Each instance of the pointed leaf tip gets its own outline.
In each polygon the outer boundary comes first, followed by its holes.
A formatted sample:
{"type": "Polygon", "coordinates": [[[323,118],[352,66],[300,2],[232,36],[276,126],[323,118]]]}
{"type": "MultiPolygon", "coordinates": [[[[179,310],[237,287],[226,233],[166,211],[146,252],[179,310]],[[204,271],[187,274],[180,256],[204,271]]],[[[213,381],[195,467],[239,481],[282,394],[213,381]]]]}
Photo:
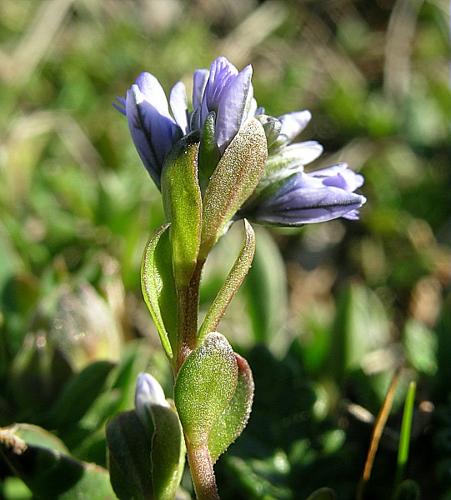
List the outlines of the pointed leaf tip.
{"type": "Polygon", "coordinates": [[[224,283],[209,309],[200,329],[199,338],[201,340],[210,332],[215,331],[229,304],[239,289],[251,266],[255,252],[255,233],[250,223],[245,219],[243,219],[245,234],[244,241],[239,254],[224,283]]]}
{"type": "Polygon", "coordinates": [[[226,226],[234,215],[254,191],[264,171],[267,154],[267,143],[263,126],[255,119],[249,119],[242,127],[225,151],[212,175],[205,194],[203,212],[202,237],[199,257],[205,258],[224,230],[226,226]]]}
{"type": "Polygon", "coordinates": [[[177,288],[188,286],[196,265],[201,235],[202,205],[201,193],[198,181],[198,156],[199,142],[193,134],[185,137],[176,144],[167,158],[163,167],[162,178],[162,190],[163,202],[166,216],[171,225],[170,232],[174,277],[177,288]]]}
{"type": "Polygon", "coordinates": [[[174,337],[176,333],[175,319],[176,317],[176,294],[174,281],[172,273],[172,262],[170,249],[169,232],[169,223],[161,227],[157,231],[150,239],[146,246],[143,257],[141,272],[141,282],[144,299],[157,329],[163,347],[168,357],[172,359],[173,355],[172,346],[175,341],[174,337]]]}

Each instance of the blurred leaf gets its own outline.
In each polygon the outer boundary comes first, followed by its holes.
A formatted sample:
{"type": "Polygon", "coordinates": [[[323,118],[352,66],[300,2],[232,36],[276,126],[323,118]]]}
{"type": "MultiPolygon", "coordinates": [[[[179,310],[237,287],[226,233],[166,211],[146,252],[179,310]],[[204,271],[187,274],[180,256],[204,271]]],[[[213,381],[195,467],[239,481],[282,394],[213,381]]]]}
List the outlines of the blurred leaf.
{"type": "MultiPolygon", "coordinates": [[[[5,428],[0,431],[0,457],[5,461],[15,474],[23,480],[36,497],[49,498],[56,497],[68,500],[79,498],[90,498],[98,500],[114,499],[114,495],[110,487],[108,473],[103,469],[94,465],[76,461],[68,456],[54,449],[29,443],[17,435],[14,426],[10,428],[5,428]]],[[[32,434],[28,432],[25,437],[30,437],[31,441],[36,441],[37,434],[36,429],[32,434]]],[[[51,444],[52,440],[45,438],[46,444],[51,444]]],[[[41,438],[37,440],[41,443],[44,442],[41,438]]]]}
{"type": "Polygon", "coordinates": [[[412,381],[409,385],[404,405],[399,442],[397,461],[397,482],[402,479],[409,456],[409,452],[411,437],[412,422],[414,410],[416,387],[416,382],[412,381]]]}
{"type": "Polygon", "coordinates": [[[330,363],[334,377],[339,381],[343,381],[344,376],[352,370],[360,367],[365,355],[376,349],[383,347],[389,340],[389,325],[387,316],[383,306],[375,294],[361,285],[354,284],[342,290],[338,300],[336,316],[334,323],[334,329],[332,349],[330,357],[330,363]]]}
{"type": "Polygon", "coordinates": [[[269,464],[259,461],[244,460],[238,457],[232,456],[227,458],[227,465],[230,472],[230,481],[234,480],[238,482],[240,491],[245,494],[245,498],[257,500],[263,498],[269,500],[288,500],[293,498],[289,487],[279,484],[277,480],[279,475],[284,476],[283,471],[277,471],[277,466],[273,466],[277,463],[277,459],[273,457],[272,463],[268,460],[269,464]],[[254,470],[260,469],[258,475],[254,470]]]}
{"type": "Polygon", "coordinates": [[[2,485],[0,485],[0,492],[3,493],[3,498],[6,500],[27,500],[32,499],[32,493],[22,480],[16,477],[8,477],[3,480],[2,485]]]}
{"type": "Polygon", "coordinates": [[[31,334],[27,336],[21,349],[14,359],[8,379],[8,383],[13,399],[28,419],[38,419],[47,408],[59,395],[64,385],[72,374],[71,368],[61,353],[48,343],[45,335],[41,332],[35,335],[31,334]]]}
{"type": "Polygon", "coordinates": [[[24,423],[16,424],[10,429],[14,435],[23,440],[28,445],[38,446],[51,449],[65,454],[69,453],[67,448],[62,441],[61,441],[54,435],[40,427],[24,423]]]}
{"type": "Polygon", "coordinates": [[[331,314],[324,310],[319,308],[315,308],[305,312],[302,320],[303,326],[302,330],[305,330],[306,334],[301,336],[299,340],[301,347],[301,354],[305,368],[309,375],[318,376],[322,375],[329,360],[329,355],[333,337],[331,321],[331,314]]]}
{"type": "Polygon", "coordinates": [[[133,407],[136,380],[139,373],[146,370],[151,359],[150,350],[146,342],[130,342],[126,347],[121,360],[118,365],[113,368],[106,380],[106,385],[101,393],[91,404],[80,421],[64,428],[64,441],[76,456],[84,460],[93,461],[103,466],[105,459],[105,451],[104,425],[111,416],[133,407]]]}
{"type": "Polygon", "coordinates": [[[63,392],[51,410],[49,417],[53,427],[60,428],[78,422],[84,415],[97,398],[105,388],[108,376],[115,365],[107,361],[99,361],[88,366],[82,371],[71,379],[64,388],[63,392]]]}
{"type": "Polygon", "coordinates": [[[117,496],[122,499],[146,499],[153,500],[151,454],[151,439],[152,431],[148,434],[142,425],[135,411],[128,411],[120,414],[113,418],[107,426],[106,433],[108,448],[108,465],[111,483],[117,496]]]}
{"type": "Polygon", "coordinates": [[[282,339],[277,335],[285,321],[287,313],[287,296],[285,267],[278,248],[268,232],[262,228],[257,228],[256,233],[256,250],[254,259],[243,288],[251,321],[253,334],[255,342],[267,342],[276,344],[282,339]]]}
{"type": "Polygon", "coordinates": [[[430,330],[420,323],[410,318],[404,326],[404,343],[406,351],[406,357],[415,369],[420,372],[430,375],[434,375],[437,370],[437,339],[433,331],[430,330]]]}
{"type": "Polygon", "coordinates": [[[94,287],[87,283],[73,287],[63,286],[57,289],[56,296],[56,303],[50,307],[48,313],[50,325],[49,339],[65,356],[75,371],[81,370],[91,363],[100,360],[108,360],[114,363],[119,358],[122,341],[121,329],[113,310],[110,306],[94,287]]]}
{"type": "Polygon", "coordinates": [[[421,496],[419,485],[414,480],[408,479],[402,482],[396,490],[395,495],[395,500],[420,500],[421,496]]]}
{"type": "Polygon", "coordinates": [[[317,490],[310,495],[307,500],[335,500],[337,497],[334,491],[334,490],[324,487],[326,488],[321,488],[317,490]]]}
{"type": "Polygon", "coordinates": [[[437,399],[445,401],[449,392],[449,380],[451,380],[451,364],[449,361],[451,358],[451,336],[449,333],[451,330],[451,295],[448,295],[443,304],[441,314],[437,324],[436,329],[438,339],[437,354],[437,361],[438,369],[435,380],[436,386],[435,390],[437,399]]]}

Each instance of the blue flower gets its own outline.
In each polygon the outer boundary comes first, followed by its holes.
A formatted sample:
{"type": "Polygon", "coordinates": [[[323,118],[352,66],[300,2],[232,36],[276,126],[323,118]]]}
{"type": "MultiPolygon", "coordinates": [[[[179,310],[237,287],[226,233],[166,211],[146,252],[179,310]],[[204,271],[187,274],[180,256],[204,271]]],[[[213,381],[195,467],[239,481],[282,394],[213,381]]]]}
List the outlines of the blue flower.
{"type": "Polygon", "coordinates": [[[193,98],[194,111],[191,122],[192,129],[201,129],[209,113],[213,111],[216,113],[215,132],[216,143],[222,154],[228,145],[235,136],[243,123],[249,117],[254,116],[257,106],[253,96],[253,90],[251,82],[252,74],[252,68],[249,64],[240,72],[224,57],[219,57],[211,64],[210,71],[202,70],[197,70],[194,75],[193,98]]]}
{"type": "Polygon", "coordinates": [[[195,70],[193,77],[193,111],[189,113],[185,85],[181,82],[176,83],[170,92],[169,104],[161,84],[154,76],[148,73],[142,73],[128,91],[125,98],[119,98],[115,106],[121,112],[126,115],[133,141],[142,161],[155,183],[159,188],[162,166],[168,153],[179,139],[191,132],[201,130],[209,113],[214,112],[216,116],[215,127],[215,139],[219,150],[222,154],[246,119],[255,114],[256,106],[251,81],[252,69],[249,65],[240,72],[225,57],[218,57],[211,65],[209,71],[205,69],[195,70]]]}
{"type": "Polygon", "coordinates": [[[354,173],[344,162],[313,172],[305,172],[304,167],[322,155],[323,147],[317,141],[305,141],[291,144],[292,140],[306,127],[311,118],[310,112],[305,110],[283,115],[277,118],[265,115],[263,108],[258,118],[262,123],[267,136],[269,154],[264,174],[254,193],[237,215],[264,224],[283,226],[299,226],[310,223],[322,222],[341,217],[349,219],[358,219],[359,210],[366,201],[365,197],[353,192],[365,183],[362,175],[354,173]]]}
{"type": "Polygon", "coordinates": [[[169,103],[161,85],[155,77],[148,73],[142,73],[128,91],[125,98],[118,98],[117,109],[127,116],[130,131],[136,148],[147,170],[158,187],[165,158],[179,139],[190,133],[202,131],[208,116],[214,115],[214,138],[219,158],[247,120],[254,117],[262,123],[267,138],[268,156],[264,173],[255,192],[235,217],[245,217],[261,223],[287,226],[297,226],[309,223],[325,221],[339,217],[358,219],[359,209],[367,199],[353,192],[363,184],[363,177],[349,170],[346,164],[340,164],[314,172],[305,172],[304,167],[319,157],[324,149],[317,141],[291,142],[304,130],[311,118],[310,111],[304,110],[285,114],[276,118],[265,114],[264,108],[259,108],[253,96],[252,77],[252,66],[246,66],[241,72],[224,57],[219,57],[211,64],[210,69],[197,69],[193,75],[192,110],[189,110],[186,89],[182,82],[176,83],[169,93],[169,103]]]}
{"type": "Polygon", "coordinates": [[[362,176],[351,171],[346,164],[342,163],[327,168],[307,173],[300,170],[297,172],[270,183],[264,188],[240,211],[240,215],[260,223],[282,226],[300,226],[304,224],[322,222],[341,217],[354,220],[358,218],[358,210],[366,201],[365,197],[353,192],[358,188],[362,186],[364,181],[362,176]]]}

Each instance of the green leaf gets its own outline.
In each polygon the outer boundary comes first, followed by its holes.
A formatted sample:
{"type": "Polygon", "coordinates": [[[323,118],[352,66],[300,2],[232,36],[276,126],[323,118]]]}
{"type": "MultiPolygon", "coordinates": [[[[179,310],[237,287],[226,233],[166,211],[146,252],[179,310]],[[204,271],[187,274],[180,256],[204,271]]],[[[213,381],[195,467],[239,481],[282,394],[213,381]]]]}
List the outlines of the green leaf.
{"type": "Polygon", "coordinates": [[[29,489],[21,479],[16,477],[11,476],[4,478],[0,486],[0,491],[2,494],[2,498],[6,500],[32,500],[33,498],[32,492],[29,489]]]}
{"type": "Polygon", "coordinates": [[[174,280],[172,273],[172,268],[171,249],[169,237],[168,224],[163,226],[152,236],[147,245],[144,252],[141,270],[141,282],[144,299],[157,329],[163,347],[168,357],[172,360],[173,354],[172,345],[174,345],[176,332],[176,296],[174,280]]]}
{"type": "Polygon", "coordinates": [[[80,479],[73,488],[60,494],[58,498],[60,500],[76,500],[88,498],[94,500],[114,500],[115,498],[110,482],[108,473],[105,469],[94,464],[88,464],[84,463],[83,473],[80,479]]]}
{"type": "Polygon", "coordinates": [[[0,456],[17,476],[26,484],[36,497],[49,498],[56,498],[68,500],[83,498],[98,500],[114,499],[115,497],[110,485],[107,471],[95,465],[78,461],[61,452],[61,446],[42,431],[40,436],[35,427],[31,433],[31,428],[25,429],[21,426],[15,426],[0,430],[0,456]],[[47,447],[53,443],[54,448],[47,447]]]}
{"type": "Polygon", "coordinates": [[[163,202],[167,219],[171,224],[170,234],[172,247],[172,261],[176,286],[180,288],[188,285],[196,265],[200,242],[202,221],[202,201],[198,178],[197,160],[199,144],[193,136],[188,136],[176,144],[167,158],[163,167],[162,176],[162,188],[163,202]]]}
{"type": "Polygon", "coordinates": [[[421,496],[420,489],[418,483],[413,480],[407,479],[400,484],[396,491],[395,496],[394,495],[395,500],[420,500],[421,496]]]}
{"type": "Polygon", "coordinates": [[[208,447],[213,464],[241,434],[247,423],[251,412],[254,390],[254,384],[251,370],[246,360],[242,357],[235,353],[238,369],[238,383],[234,394],[227,408],[216,422],[211,431],[208,442],[208,447]]]}
{"type": "Polygon", "coordinates": [[[69,452],[67,448],[63,442],[51,433],[40,427],[35,425],[24,423],[19,423],[10,428],[16,437],[18,437],[29,445],[40,446],[40,447],[49,448],[67,455],[69,452]]]}
{"type": "Polygon", "coordinates": [[[61,395],[50,412],[50,420],[53,426],[58,428],[78,422],[84,415],[104,389],[108,376],[115,365],[108,361],[98,361],[88,366],[78,374],[73,377],[65,387],[61,395]]]}
{"type": "MultiPolygon", "coordinates": [[[[135,386],[138,374],[146,369],[152,359],[151,350],[145,338],[140,340],[129,342],[124,346],[124,351],[120,361],[111,374],[107,388],[91,407],[79,423],[83,429],[91,429],[91,432],[95,429],[101,428],[106,421],[114,415],[122,411],[125,411],[133,407],[135,386]]],[[[73,446],[78,446],[79,440],[74,436],[73,446]]],[[[166,357],[162,354],[161,362],[166,363],[166,357]]]]}
{"type": "Polygon", "coordinates": [[[230,220],[255,189],[264,171],[267,154],[267,144],[263,127],[256,119],[250,119],[242,128],[227,148],[213,173],[205,193],[203,211],[202,238],[199,254],[201,259],[205,259],[211,249],[223,232],[230,220]]]}
{"type": "Polygon", "coordinates": [[[8,384],[14,400],[25,413],[26,419],[36,421],[36,419],[41,418],[43,414],[61,393],[62,389],[73,374],[68,362],[59,350],[54,348],[45,335],[29,334],[25,338],[21,349],[14,358],[8,380],[8,384]]]}
{"type": "Polygon", "coordinates": [[[437,337],[434,332],[421,323],[411,318],[407,320],[404,329],[404,342],[407,359],[417,371],[433,376],[437,371],[437,337]]]}
{"type": "Polygon", "coordinates": [[[268,152],[280,146],[277,142],[279,138],[282,126],[282,124],[280,120],[271,116],[263,114],[256,116],[256,118],[262,125],[264,129],[267,141],[268,152]]]}
{"type": "Polygon", "coordinates": [[[389,325],[387,315],[384,308],[377,295],[362,285],[353,284],[342,291],[339,297],[334,325],[330,358],[333,375],[341,382],[344,376],[352,370],[359,368],[365,355],[374,350],[384,347],[389,342],[389,325]]]}
{"type": "Polygon", "coordinates": [[[310,495],[307,499],[308,500],[334,500],[337,498],[335,493],[334,490],[333,490],[329,488],[325,487],[317,490],[310,495]]]}
{"type": "Polygon", "coordinates": [[[300,497],[294,497],[293,492],[288,485],[287,479],[289,468],[284,452],[280,451],[271,456],[265,458],[265,460],[259,459],[242,458],[237,456],[229,455],[225,455],[225,461],[229,470],[229,474],[233,479],[232,491],[235,495],[230,498],[240,497],[252,499],[279,500],[292,500],[300,497]],[[240,485],[235,489],[236,484],[240,485]]]}
{"type": "Polygon", "coordinates": [[[208,182],[216,167],[220,158],[220,152],[215,139],[215,126],[216,112],[210,112],[206,119],[203,127],[199,149],[199,183],[203,192],[208,184],[208,182]]]}
{"type": "Polygon", "coordinates": [[[219,323],[225,312],[227,307],[239,289],[251,266],[255,251],[255,234],[251,225],[244,219],[245,238],[239,254],[230,272],[209,309],[200,329],[199,334],[200,343],[208,333],[216,330],[219,323]]]}
{"type": "Polygon", "coordinates": [[[151,432],[147,434],[135,411],[129,411],[120,414],[113,418],[107,426],[106,431],[108,450],[108,465],[112,487],[119,498],[124,499],[153,499],[153,493],[151,466],[151,432]]]}
{"type": "Polygon", "coordinates": [[[156,405],[151,405],[151,412],[155,428],[152,444],[152,449],[151,453],[152,463],[153,489],[155,498],[159,500],[170,500],[174,499],[178,487],[180,483],[184,468],[185,460],[185,446],[183,434],[179,418],[177,414],[172,408],[156,405]]]}
{"type": "Polygon", "coordinates": [[[174,390],[176,405],[185,434],[194,447],[206,445],[211,429],[226,409],[235,392],[238,380],[238,368],[233,350],[224,336],[215,332],[207,335],[203,344],[189,355],[179,371],[174,390]]]}

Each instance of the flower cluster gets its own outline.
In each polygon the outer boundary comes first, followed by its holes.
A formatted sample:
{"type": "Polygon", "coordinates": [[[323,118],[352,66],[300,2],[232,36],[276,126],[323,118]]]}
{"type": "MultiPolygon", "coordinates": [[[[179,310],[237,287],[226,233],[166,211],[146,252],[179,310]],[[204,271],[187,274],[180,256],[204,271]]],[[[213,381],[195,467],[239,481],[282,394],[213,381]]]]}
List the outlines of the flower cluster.
{"type": "Polygon", "coordinates": [[[312,115],[306,110],[283,115],[277,118],[265,114],[265,110],[257,105],[253,95],[251,65],[239,72],[225,57],[220,57],[211,64],[209,71],[205,69],[195,70],[193,77],[192,110],[189,110],[186,89],[182,82],[176,83],[170,92],[169,103],[162,87],[156,78],[148,73],[142,73],[128,91],[125,98],[119,98],[115,107],[126,116],[134,143],[145,166],[155,183],[159,187],[164,160],[177,141],[191,133],[201,133],[209,117],[214,119],[214,138],[219,158],[223,154],[242,126],[249,118],[256,118],[263,126],[268,144],[268,158],[264,173],[255,191],[235,217],[245,217],[260,223],[287,226],[298,226],[308,223],[325,221],[340,217],[351,219],[358,218],[359,209],[367,199],[353,192],[363,184],[363,177],[348,169],[346,164],[342,163],[323,169],[311,172],[304,172],[304,166],[318,158],[322,152],[322,146],[315,141],[291,143],[307,125],[312,115]]]}

